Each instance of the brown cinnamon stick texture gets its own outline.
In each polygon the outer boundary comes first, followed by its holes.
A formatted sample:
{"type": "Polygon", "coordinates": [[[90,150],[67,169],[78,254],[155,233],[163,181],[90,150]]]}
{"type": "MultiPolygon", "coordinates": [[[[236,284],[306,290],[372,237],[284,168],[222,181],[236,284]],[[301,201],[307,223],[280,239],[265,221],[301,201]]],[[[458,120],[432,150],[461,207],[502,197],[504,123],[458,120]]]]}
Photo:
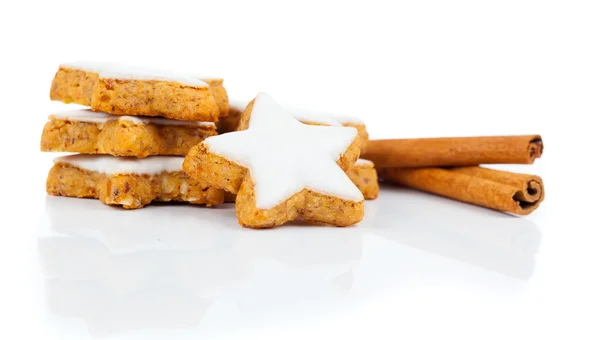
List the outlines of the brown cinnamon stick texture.
{"type": "Polygon", "coordinates": [[[493,209],[521,215],[528,215],[537,208],[544,198],[544,189],[542,179],[538,176],[508,172],[478,167],[461,167],[448,169],[440,168],[429,168],[413,169],[391,168],[379,169],[380,176],[385,180],[408,187],[469,203],[493,209]]]}
{"type": "Polygon", "coordinates": [[[461,166],[470,166],[482,164],[530,164],[542,155],[543,147],[541,136],[537,135],[520,136],[472,137],[443,138],[402,139],[380,140],[370,140],[366,153],[361,154],[361,158],[369,159],[374,162],[377,168],[399,167],[406,168],[461,166]]]}

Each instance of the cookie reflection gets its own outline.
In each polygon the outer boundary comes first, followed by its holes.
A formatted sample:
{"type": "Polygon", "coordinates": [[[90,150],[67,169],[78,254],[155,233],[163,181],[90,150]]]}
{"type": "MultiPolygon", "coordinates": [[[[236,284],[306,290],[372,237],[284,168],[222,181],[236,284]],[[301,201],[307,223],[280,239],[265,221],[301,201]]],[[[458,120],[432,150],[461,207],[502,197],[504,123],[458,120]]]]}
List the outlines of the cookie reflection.
{"type": "Polygon", "coordinates": [[[142,329],[197,327],[212,305],[220,299],[235,301],[243,315],[253,314],[271,305],[304,300],[308,297],[323,294],[344,298],[351,289],[354,278],[352,271],[362,256],[362,230],[358,228],[309,227],[296,224],[272,230],[249,230],[238,226],[233,207],[214,209],[184,206],[152,206],[136,211],[125,211],[105,206],[94,200],[81,200],[49,196],[47,200],[47,226],[38,239],[39,258],[45,277],[45,295],[50,311],[56,315],[83,319],[92,335],[102,337],[142,329]],[[314,228],[309,230],[298,232],[298,228],[314,228]]]}
{"type": "Polygon", "coordinates": [[[236,255],[232,248],[234,235],[226,232],[215,232],[220,225],[207,223],[200,216],[221,220],[217,216],[223,212],[216,210],[206,211],[199,215],[195,209],[183,206],[165,207],[156,207],[156,211],[144,214],[152,218],[144,222],[143,215],[110,208],[91,200],[77,200],[53,197],[47,199],[48,230],[38,238],[39,258],[45,278],[45,297],[50,311],[56,315],[83,319],[92,335],[102,337],[118,334],[134,330],[191,327],[199,325],[204,315],[213,302],[214,295],[228,287],[231,283],[242,280],[247,273],[242,257],[236,255]],[[93,221],[89,219],[91,213],[94,217],[93,221]]]}
{"type": "Polygon", "coordinates": [[[316,311],[321,310],[323,304],[344,305],[354,298],[353,294],[354,282],[356,278],[354,272],[362,264],[365,232],[375,222],[376,206],[366,201],[364,219],[359,225],[343,228],[321,226],[317,227],[307,224],[296,222],[285,227],[268,230],[241,230],[240,236],[236,238],[236,248],[242,253],[251,255],[251,265],[257,274],[239,291],[236,299],[242,314],[251,319],[258,315],[267,315],[276,319],[282,313],[299,317],[310,315],[314,316],[316,311]]]}

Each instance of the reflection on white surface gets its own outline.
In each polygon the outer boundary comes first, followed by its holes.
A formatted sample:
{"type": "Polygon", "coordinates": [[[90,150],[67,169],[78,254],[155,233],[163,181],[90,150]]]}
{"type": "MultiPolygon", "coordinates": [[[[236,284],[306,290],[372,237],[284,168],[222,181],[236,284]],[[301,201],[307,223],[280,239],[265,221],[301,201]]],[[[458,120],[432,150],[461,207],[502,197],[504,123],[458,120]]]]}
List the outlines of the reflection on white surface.
{"type": "Polygon", "coordinates": [[[82,319],[93,338],[129,334],[150,329],[183,329],[194,334],[202,333],[218,320],[225,318],[240,325],[245,321],[257,327],[291,315],[301,317],[316,317],[344,308],[358,308],[363,303],[392,289],[408,289],[406,282],[443,285],[447,282],[485,285],[486,280],[519,283],[531,277],[541,235],[536,226],[527,220],[409,191],[383,188],[380,199],[366,203],[365,219],[359,226],[348,228],[313,227],[296,224],[268,230],[251,230],[238,227],[233,205],[215,209],[182,205],[170,206],[153,206],[131,212],[105,206],[95,200],[81,200],[48,196],[46,217],[40,228],[38,241],[39,257],[45,281],[45,299],[52,316],[82,319]],[[465,270],[476,276],[464,277],[465,270]]]}
{"type": "Polygon", "coordinates": [[[394,190],[393,195],[396,199],[380,200],[379,211],[376,221],[377,228],[371,231],[377,235],[403,244],[462,261],[511,276],[527,280],[533,273],[535,255],[541,242],[541,234],[538,228],[528,219],[453,201],[445,198],[436,197],[420,192],[390,186],[383,189],[394,190]]]}

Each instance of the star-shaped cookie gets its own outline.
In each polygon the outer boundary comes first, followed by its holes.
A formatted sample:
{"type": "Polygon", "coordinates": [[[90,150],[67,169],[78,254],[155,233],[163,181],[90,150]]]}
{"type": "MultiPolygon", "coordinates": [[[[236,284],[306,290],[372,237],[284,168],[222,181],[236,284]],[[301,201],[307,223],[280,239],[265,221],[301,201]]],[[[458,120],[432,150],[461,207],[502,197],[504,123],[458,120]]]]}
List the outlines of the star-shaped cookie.
{"type": "Polygon", "coordinates": [[[360,152],[360,144],[357,129],[349,127],[310,126],[300,123],[267,94],[260,93],[248,107],[251,112],[248,129],[211,137],[191,149],[183,164],[184,171],[193,178],[205,180],[210,185],[237,194],[236,211],[240,225],[255,228],[272,227],[298,218],[338,226],[348,226],[360,222],[364,212],[364,200],[361,193],[344,172],[356,162],[360,152]]]}

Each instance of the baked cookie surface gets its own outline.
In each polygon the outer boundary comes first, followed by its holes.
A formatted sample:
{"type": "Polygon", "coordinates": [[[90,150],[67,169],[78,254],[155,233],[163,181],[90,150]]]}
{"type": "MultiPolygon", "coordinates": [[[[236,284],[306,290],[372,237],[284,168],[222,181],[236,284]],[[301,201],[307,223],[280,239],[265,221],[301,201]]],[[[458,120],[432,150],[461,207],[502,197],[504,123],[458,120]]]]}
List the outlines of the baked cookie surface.
{"type": "Polygon", "coordinates": [[[194,204],[204,204],[208,206],[223,203],[224,197],[224,191],[212,187],[205,183],[190,179],[181,169],[182,157],[157,156],[143,159],[107,156],[103,155],[73,155],[56,158],[47,178],[46,187],[49,195],[87,198],[97,198],[103,203],[109,205],[120,205],[124,208],[129,209],[140,208],[154,201],[167,202],[171,201],[188,202],[194,204]]]}
{"type": "Polygon", "coordinates": [[[207,80],[213,84],[212,88],[205,82],[199,79],[176,73],[161,70],[130,66],[89,62],[79,62],[60,65],[52,83],[50,94],[52,100],[91,106],[92,110],[120,115],[134,115],[159,116],[172,119],[216,122],[220,114],[220,108],[213,93],[219,98],[224,116],[228,110],[224,102],[227,95],[222,83],[222,79],[212,78],[207,80]]]}
{"type": "Polygon", "coordinates": [[[272,98],[265,94],[259,94],[253,103],[247,107],[253,111],[248,123],[248,129],[209,138],[190,150],[183,164],[184,170],[192,177],[237,195],[236,202],[236,214],[241,225],[256,228],[272,227],[299,218],[314,222],[340,226],[347,226],[360,222],[364,213],[364,197],[344,172],[355,163],[360,152],[359,139],[356,129],[341,127],[310,126],[300,123],[282,109],[272,98]]]}
{"type": "MultiPolygon", "coordinates": [[[[368,160],[362,159],[358,159],[355,164],[348,169],[346,173],[350,179],[363,194],[364,199],[370,200],[377,199],[379,192],[379,187],[377,171],[375,170],[374,163],[368,160]]],[[[236,195],[232,194],[229,192],[225,192],[225,202],[235,202],[236,195]]]]}
{"type": "Polygon", "coordinates": [[[249,101],[231,100],[229,102],[229,109],[227,117],[220,117],[217,123],[217,130],[219,134],[227,133],[232,132],[237,130],[242,115],[249,101]]]}
{"type": "Polygon", "coordinates": [[[197,78],[207,83],[218,107],[219,111],[219,121],[223,117],[227,117],[229,113],[230,108],[228,95],[226,90],[223,85],[224,81],[222,78],[210,77],[199,77],[197,78]]]}
{"type": "Polygon", "coordinates": [[[215,123],[188,121],[181,121],[150,117],[118,116],[87,110],[74,110],[50,115],[42,133],[41,144],[41,151],[52,152],[74,152],[88,154],[108,154],[116,156],[132,156],[141,158],[154,155],[186,155],[190,148],[210,136],[217,135],[215,123]]]}
{"type": "Polygon", "coordinates": [[[61,65],[56,73],[51,85],[50,96],[50,100],[60,101],[66,103],[74,103],[86,106],[91,106],[92,92],[94,86],[98,80],[98,75],[103,65],[96,65],[96,67],[90,64],[85,68],[79,67],[75,65],[71,66],[61,65]]]}
{"type": "Polygon", "coordinates": [[[378,176],[374,166],[374,163],[368,160],[360,159],[346,172],[347,174],[352,181],[362,193],[365,199],[371,200],[377,198],[379,193],[379,189],[378,176]]]}

